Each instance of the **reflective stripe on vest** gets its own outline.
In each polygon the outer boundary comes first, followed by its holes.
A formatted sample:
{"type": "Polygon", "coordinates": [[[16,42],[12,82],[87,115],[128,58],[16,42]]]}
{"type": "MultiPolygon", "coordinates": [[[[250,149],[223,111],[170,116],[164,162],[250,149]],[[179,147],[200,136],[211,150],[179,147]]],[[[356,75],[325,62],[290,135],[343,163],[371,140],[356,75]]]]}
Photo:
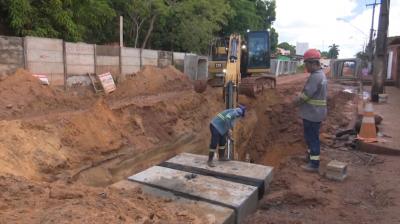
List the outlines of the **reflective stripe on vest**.
{"type": "Polygon", "coordinates": [[[320,156],[310,156],[310,160],[320,160],[320,156]]]}
{"type": "Polygon", "coordinates": [[[321,100],[313,99],[309,97],[303,92],[302,92],[300,96],[300,98],[304,100],[307,103],[314,106],[327,106],[327,104],[326,100],[321,100]]]}
{"type": "Polygon", "coordinates": [[[311,99],[307,101],[306,102],[306,103],[316,106],[327,106],[327,104],[326,100],[317,100],[311,99]]]}
{"type": "Polygon", "coordinates": [[[223,120],[225,121],[226,120],[224,116],[220,113],[216,115],[218,116],[216,117],[218,117],[223,120]]]}

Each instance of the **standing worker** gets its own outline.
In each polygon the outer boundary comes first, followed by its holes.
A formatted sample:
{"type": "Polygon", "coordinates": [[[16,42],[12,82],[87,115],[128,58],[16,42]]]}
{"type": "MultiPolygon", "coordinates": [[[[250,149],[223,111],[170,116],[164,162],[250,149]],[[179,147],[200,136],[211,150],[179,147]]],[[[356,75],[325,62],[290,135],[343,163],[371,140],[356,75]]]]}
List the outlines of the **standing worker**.
{"type": "Polygon", "coordinates": [[[321,122],[327,117],[327,79],[321,67],[320,62],[321,55],[319,51],[315,49],[308,49],[304,55],[304,63],[307,70],[310,74],[301,94],[295,101],[294,103],[299,106],[299,110],[300,116],[303,120],[304,134],[305,140],[308,147],[307,158],[307,165],[302,166],[303,169],[310,172],[318,172],[320,163],[320,144],[319,133],[321,122]]]}
{"type": "Polygon", "coordinates": [[[226,161],[225,154],[226,137],[232,138],[232,130],[235,124],[236,119],[245,116],[246,107],[240,104],[238,108],[231,109],[227,109],[217,114],[212,120],[210,124],[211,139],[209,148],[209,156],[208,160],[207,165],[211,167],[215,167],[213,160],[214,155],[216,151],[218,144],[219,161],[226,161]]]}

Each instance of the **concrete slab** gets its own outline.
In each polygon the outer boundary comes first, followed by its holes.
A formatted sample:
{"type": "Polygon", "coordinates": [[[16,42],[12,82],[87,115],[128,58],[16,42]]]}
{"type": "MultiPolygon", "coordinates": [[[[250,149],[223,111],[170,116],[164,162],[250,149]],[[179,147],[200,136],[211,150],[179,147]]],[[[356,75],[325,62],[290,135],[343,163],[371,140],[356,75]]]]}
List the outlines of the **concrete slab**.
{"type": "Polygon", "coordinates": [[[378,125],[379,129],[384,135],[384,137],[378,137],[379,142],[375,143],[369,143],[359,142],[357,147],[359,150],[371,153],[393,155],[400,155],[400,121],[399,117],[400,111],[400,89],[393,87],[385,87],[385,92],[389,95],[387,103],[379,103],[373,105],[374,109],[374,113],[381,115],[383,117],[382,124],[378,125]]]}
{"type": "Polygon", "coordinates": [[[235,222],[240,223],[248,215],[256,210],[258,201],[257,198],[257,187],[247,185],[228,181],[208,176],[200,175],[178,170],[158,166],[154,166],[144,171],[130,177],[127,179],[134,181],[164,190],[172,192],[183,197],[195,200],[199,200],[225,207],[230,208],[235,210],[235,222]]]}
{"type": "Polygon", "coordinates": [[[110,188],[115,189],[126,191],[134,191],[141,190],[143,193],[158,197],[169,200],[167,201],[178,208],[183,207],[187,209],[192,213],[200,218],[204,217],[204,223],[215,224],[232,224],[235,222],[234,211],[233,209],[228,208],[201,201],[196,200],[192,200],[177,196],[171,192],[152,187],[139,183],[127,180],[123,180],[110,186],[110,188]]]}
{"type": "Polygon", "coordinates": [[[263,194],[267,189],[272,179],[273,175],[273,167],[260,165],[237,161],[230,161],[222,162],[216,161],[216,167],[212,168],[207,166],[206,162],[208,158],[207,156],[187,153],[182,153],[159,165],[162,166],[180,170],[190,172],[211,176],[239,183],[255,186],[259,189],[259,198],[262,198],[263,194]]]}
{"type": "Polygon", "coordinates": [[[327,178],[330,179],[338,181],[343,181],[347,176],[347,163],[344,163],[339,161],[333,160],[327,164],[326,175],[327,178]]]}

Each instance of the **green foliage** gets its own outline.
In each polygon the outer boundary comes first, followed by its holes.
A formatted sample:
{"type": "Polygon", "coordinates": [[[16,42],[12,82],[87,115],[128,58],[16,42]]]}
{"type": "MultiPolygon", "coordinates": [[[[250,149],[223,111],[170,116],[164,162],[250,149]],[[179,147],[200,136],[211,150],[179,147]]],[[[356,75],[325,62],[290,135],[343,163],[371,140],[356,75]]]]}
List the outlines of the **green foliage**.
{"type": "Polygon", "coordinates": [[[291,45],[290,44],[286,42],[283,42],[279,44],[278,43],[277,47],[287,50],[291,51],[290,52],[290,55],[295,55],[295,46],[291,45]]]}
{"type": "Polygon", "coordinates": [[[59,38],[69,41],[83,41],[91,43],[108,43],[119,42],[119,16],[124,16],[124,41],[126,46],[143,47],[152,47],[166,50],[187,51],[199,53],[205,53],[211,40],[216,36],[226,36],[232,33],[245,33],[247,29],[254,30],[265,30],[270,29],[271,47],[274,51],[278,41],[278,35],[271,25],[275,20],[275,11],[276,5],[275,0],[0,0],[0,25],[7,26],[5,30],[11,30],[14,35],[21,36],[29,35],[42,37],[59,38]]]}
{"type": "Polygon", "coordinates": [[[6,10],[10,28],[14,31],[16,35],[23,36],[27,35],[43,37],[62,38],[66,40],[75,41],[87,40],[91,37],[96,37],[98,31],[107,20],[112,18],[115,14],[113,10],[108,6],[107,0],[23,0],[9,0],[2,2],[1,6],[6,10]]]}
{"type": "Polygon", "coordinates": [[[269,29],[276,18],[275,10],[276,6],[275,0],[268,1],[266,0],[228,0],[229,4],[233,10],[231,17],[228,22],[223,28],[223,34],[228,35],[232,33],[237,33],[244,34],[248,30],[264,30],[269,29]]]}
{"type": "Polygon", "coordinates": [[[222,26],[227,23],[227,21],[232,13],[231,7],[228,5],[226,0],[184,0],[182,1],[175,1],[168,5],[168,14],[158,20],[159,25],[156,27],[150,43],[154,48],[168,50],[183,51],[199,53],[206,53],[209,45],[216,33],[220,32],[222,26]]]}
{"type": "Polygon", "coordinates": [[[329,52],[326,51],[322,51],[321,53],[321,57],[325,58],[329,58],[329,52]]]}
{"type": "Polygon", "coordinates": [[[361,51],[359,52],[355,55],[357,59],[358,57],[359,59],[367,61],[369,56],[368,57],[368,53],[363,51],[361,51]]]}
{"type": "Polygon", "coordinates": [[[202,53],[206,52],[209,44],[216,32],[220,30],[222,25],[226,23],[230,10],[229,6],[225,0],[187,0],[179,3],[175,6],[171,12],[173,16],[171,19],[173,26],[170,33],[175,35],[170,36],[169,40],[172,41],[172,46],[176,46],[179,50],[186,51],[190,51],[198,53],[202,53]]]}
{"type": "Polygon", "coordinates": [[[273,27],[272,29],[271,27],[270,32],[270,39],[271,51],[274,52],[276,51],[276,49],[278,42],[278,34],[273,27]]]}
{"type": "Polygon", "coordinates": [[[232,12],[229,19],[227,24],[223,27],[220,33],[220,36],[227,36],[233,33],[237,33],[244,34],[248,30],[256,31],[257,30],[265,30],[270,29],[270,38],[271,50],[275,52],[278,41],[278,34],[272,25],[276,18],[275,7],[276,9],[276,4],[275,0],[228,0],[229,4],[232,8],[232,12]]]}
{"type": "Polygon", "coordinates": [[[337,59],[339,54],[339,45],[333,44],[330,47],[329,45],[330,50],[329,48],[328,54],[328,58],[333,59],[337,59]]]}

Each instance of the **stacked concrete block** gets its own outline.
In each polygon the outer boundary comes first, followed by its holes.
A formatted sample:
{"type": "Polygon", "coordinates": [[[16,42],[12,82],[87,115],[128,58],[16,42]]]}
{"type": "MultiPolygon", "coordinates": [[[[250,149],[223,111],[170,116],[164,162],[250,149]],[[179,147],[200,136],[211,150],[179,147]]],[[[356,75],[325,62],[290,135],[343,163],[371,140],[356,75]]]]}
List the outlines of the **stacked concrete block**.
{"type": "Polygon", "coordinates": [[[159,189],[160,188],[153,187],[135,182],[126,180],[121,181],[111,185],[111,189],[115,189],[126,192],[142,192],[146,194],[161,198],[164,200],[168,200],[168,204],[171,204],[178,207],[185,207],[189,209],[195,215],[201,216],[205,218],[204,223],[215,224],[219,223],[224,224],[233,224],[235,221],[235,214],[233,209],[225,207],[202,201],[194,200],[187,199],[178,195],[177,195],[172,192],[159,189]]]}
{"type": "Polygon", "coordinates": [[[63,41],[59,39],[40,38],[34,37],[25,37],[26,53],[26,62],[28,70],[35,74],[42,75],[47,75],[51,85],[64,85],[64,62],[63,41]]]}
{"type": "Polygon", "coordinates": [[[184,197],[207,202],[213,204],[233,209],[235,212],[236,223],[240,223],[248,215],[256,210],[258,202],[257,189],[256,187],[244,184],[229,181],[203,175],[198,175],[188,172],[158,166],[154,166],[142,172],[127,178],[130,180],[167,191],[184,197]]]}
{"type": "Polygon", "coordinates": [[[233,161],[225,162],[216,161],[216,168],[211,168],[204,162],[208,160],[207,156],[188,153],[182,153],[160,164],[162,166],[176,169],[184,171],[188,171],[216,177],[222,178],[241,183],[245,183],[249,185],[256,186],[258,189],[259,197],[260,199],[268,188],[269,184],[272,180],[273,176],[273,169],[272,167],[255,164],[241,162],[237,161],[233,161]]]}
{"type": "Polygon", "coordinates": [[[206,214],[207,217],[213,217],[214,223],[241,223],[247,216],[255,211],[257,207],[258,201],[263,195],[269,184],[272,179],[272,167],[259,165],[236,161],[218,162],[216,167],[211,168],[206,165],[207,157],[202,155],[198,155],[186,153],[182,153],[156,166],[154,166],[137,174],[130,176],[127,181],[122,181],[112,186],[118,189],[127,190],[140,187],[143,192],[159,197],[172,199],[174,203],[180,202],[191,206],[195,204],[197,214],[206,214]]]}
{"type": "Polygon", "coordinates": [[[0,36],[0,75],[5,74],[5,75],[14,73],[18,68],[24,68],[24,57],[23,38],[18,37],[14,37],[0,36]]]}

